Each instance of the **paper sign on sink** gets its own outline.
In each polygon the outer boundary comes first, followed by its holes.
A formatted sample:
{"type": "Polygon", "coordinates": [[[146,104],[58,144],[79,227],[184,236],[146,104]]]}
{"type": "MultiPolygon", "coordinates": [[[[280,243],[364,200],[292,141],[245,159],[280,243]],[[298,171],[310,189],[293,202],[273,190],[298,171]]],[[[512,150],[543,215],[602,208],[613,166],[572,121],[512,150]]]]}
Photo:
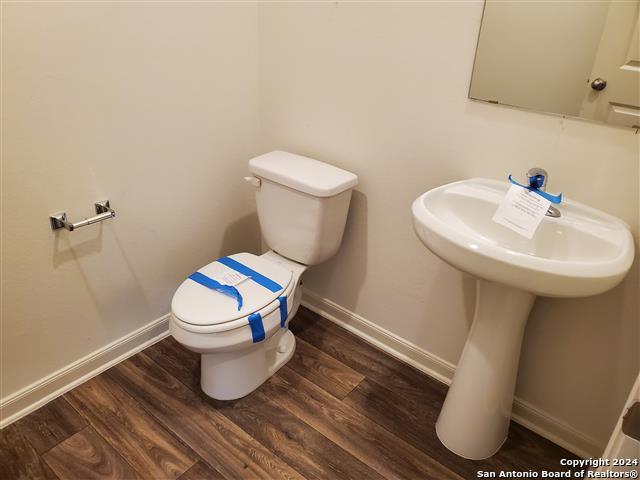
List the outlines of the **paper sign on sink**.
{"type": "Polygon", "coordinates": [[[552,203],[539,195],[529,190],[515,185],[511,185],[505,197],[500,203],[498,208],[492,219],[494,221],[520,234],[529,239],[532,238],[551,204],[552,203]]]}

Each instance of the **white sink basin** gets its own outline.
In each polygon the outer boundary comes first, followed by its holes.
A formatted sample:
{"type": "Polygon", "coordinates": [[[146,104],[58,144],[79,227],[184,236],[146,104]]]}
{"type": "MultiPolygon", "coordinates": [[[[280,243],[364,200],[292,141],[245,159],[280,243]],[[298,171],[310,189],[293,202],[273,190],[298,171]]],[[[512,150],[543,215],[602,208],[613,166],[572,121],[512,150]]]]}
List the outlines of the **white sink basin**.
{"type": "Polygon", "coordinates": [[[559,218],[545,217],[532,239],[528,239],[493,221],[492,217],[510,185],[506,182],[484,179],[471,179],[442,186],[426,192],[414,201],[412,209],[415,230],[422,242],[434,253],[451,265],[478,278],[476,305],[473,323],[436,426],[438,436],[445,446],[462,457],[473,459],[487,458],[497,452],[507,437],[524,328],[536,296],[572,297],[593,295],[607,291],[619,283],[630,269],[634,255],[633,239],[626,225],[621,220],[594,209],[566,199],[558,207],[561,213],[559,218]]]}
{"type": "Polygon", "coordinates": [[[415,229],[422,242],[439,257],[457,268],[473,275],[544,296],[561,297],[589,296],[609,290],[621,281],[631,266],[634,255],[633,239],[627,227],[621,220],[594,209],[566,199],[559,206],[562,216],[558,218],[545,217],[534,237],[530,240],[491,220],[508,187],[509,183],[486,179],[473,179],[453,183],[430,190],[415,200],[412,207],[415,229]]]}

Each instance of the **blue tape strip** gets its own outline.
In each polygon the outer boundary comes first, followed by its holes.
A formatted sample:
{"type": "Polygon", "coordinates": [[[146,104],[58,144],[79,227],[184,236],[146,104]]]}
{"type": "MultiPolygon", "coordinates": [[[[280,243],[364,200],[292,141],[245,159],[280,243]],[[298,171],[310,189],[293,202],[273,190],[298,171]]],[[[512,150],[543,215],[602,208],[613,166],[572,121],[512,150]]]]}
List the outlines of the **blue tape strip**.
{"type": "Polygon", "coordinates": [[[283,289],[279,284],[244,265],[239,262],[228,257],[222,257],[216,261],[242,274],[251,278],[255,282],[275,293],[283,289]]]}
{"type": "Polygon", "coordinates": [[[249,315],[248,319],[250,328],[252,333],[253,343],[257,343],[265,339],[265,332],[264,327],[260,313],[255,313],[250,315],[249,315]]]}
{"type": "Polygon", "coordinates": [[[280,325],[281,329],[286,327],[286,321],[288,313],[287,302],[287,298],[286,296],[282,296],[278,298],[279,302],[280,320],[280,325]]]}
{"type": "Polygon", "coordinates": [[[557,204],[561,203],[562,199],[562,193],[556,195],[552,195],[539,189],[540,186],[542,186],[544,178],[542,175],[538,175],[531,177],[529,186],[523,185],[513,180],[511,173],[508,177],[508,180],[513,184],[521,187],[536,193],[552,203],[557,204]]]}
{"type": "Polygon", "coordinates": [[[195,272],[188,277],[188,278],[210,289],[212,289],[231,297],[236,299],[238,304],[238,311],[242,308],[243,304],[243,300],[242,296],[238,290],[234,286],[226,285],[222,284],[215,280],[199,272],[195,272]]]}

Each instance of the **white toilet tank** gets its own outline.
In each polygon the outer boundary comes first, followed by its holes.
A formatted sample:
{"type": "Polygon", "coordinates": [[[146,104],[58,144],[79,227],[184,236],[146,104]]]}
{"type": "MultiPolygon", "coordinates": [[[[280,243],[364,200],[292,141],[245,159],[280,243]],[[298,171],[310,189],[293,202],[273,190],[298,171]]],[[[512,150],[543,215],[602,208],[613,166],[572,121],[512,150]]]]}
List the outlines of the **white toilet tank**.
{"type": "Polygon", "coordinates": [[[316,160],[282,151],[274,151],[249,160],[249,169],[253,175],[262,181],[256,191],[257,211],[264,240],[271,249],[283,256],[305,265],[314,265],[324,261],[336,253],[342,240],[352,189],[357,183],[357,175],[316,160]]]}

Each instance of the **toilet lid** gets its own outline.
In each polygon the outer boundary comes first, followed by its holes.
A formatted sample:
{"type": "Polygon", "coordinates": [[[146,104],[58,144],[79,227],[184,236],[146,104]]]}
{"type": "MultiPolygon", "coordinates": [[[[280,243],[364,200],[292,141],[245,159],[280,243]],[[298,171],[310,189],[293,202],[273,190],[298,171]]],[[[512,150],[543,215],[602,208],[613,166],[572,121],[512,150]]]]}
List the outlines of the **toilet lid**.
{"type": "MultiPolygon", "coordinates": [[[[262,285],[251,277],[245,279],[234,285],[243,297],[243,306],[239,311],[237,299],[206,287],[188,278],[180,286],[174,295],[172,302],[172,312],[175,317],[186,323],[203,326],[220,324],[248,316],[275,301],[284,291],[292,280],[292,272],[274,262],[249,253],[239,253],[227,257],[260,274],[280,286],[280,290],[274,291],[262,285]]],[[[237,280],[237,271],[216,260],[197,271],[225,285],[237,280]]]]}

